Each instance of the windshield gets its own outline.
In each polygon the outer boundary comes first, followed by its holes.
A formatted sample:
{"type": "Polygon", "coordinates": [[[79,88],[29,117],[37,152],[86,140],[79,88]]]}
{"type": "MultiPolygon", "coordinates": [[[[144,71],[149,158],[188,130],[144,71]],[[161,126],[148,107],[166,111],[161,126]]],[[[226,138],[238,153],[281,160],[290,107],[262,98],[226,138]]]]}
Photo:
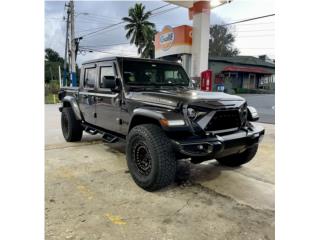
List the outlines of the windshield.
{"type": "Polygon", "coordinates": [[[123,60],[123,75],[124,81],[126,85],[134,85],[157,86],[189,86],[189,79],[186,73],[182,67],[178,65],[162,63],[157,63],[137,61],[123,60]]]}

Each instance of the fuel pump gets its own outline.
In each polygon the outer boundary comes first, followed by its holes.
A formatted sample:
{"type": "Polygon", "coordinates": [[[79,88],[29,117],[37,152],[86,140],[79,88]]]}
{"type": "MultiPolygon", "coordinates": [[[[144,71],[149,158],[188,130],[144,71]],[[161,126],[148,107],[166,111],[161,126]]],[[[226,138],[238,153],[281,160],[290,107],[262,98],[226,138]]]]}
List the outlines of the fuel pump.
{"type": "Polygon", "coordinates": [[[201,82],[200,87],[201,91],[205,91],[210,92],[212,91],[212,71],[210,70],[206,70],[201,73],[201,82]]]}

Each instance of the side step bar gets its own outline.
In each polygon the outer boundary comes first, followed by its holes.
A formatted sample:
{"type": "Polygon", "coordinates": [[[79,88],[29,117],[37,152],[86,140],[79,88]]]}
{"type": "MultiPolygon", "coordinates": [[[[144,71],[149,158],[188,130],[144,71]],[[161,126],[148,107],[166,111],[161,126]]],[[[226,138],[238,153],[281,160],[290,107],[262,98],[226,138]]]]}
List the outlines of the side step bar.
{"type": "Polygon", "coordinates": [[[108,143],[114,143],[119,141],[119,138],[113,135],[108,133],[104,133],[102,137],[103,138],[103,142],[108,143]]]}
{"type": "Polygon", "coordinates": [[[95,135],[100,132],[96,129],[94,129],[90,127],[86,126],[84,130],[86,132],[92,135],[95,135]]]}
{"type": "Polygon", "coordinates": [[[102,139],[104,143],[115,143],[119,141],[121,139],[125,139],[125,136],[123,136],[119,134],[108,131],[104,129],[98,128],[90,124],[85,123],[81,124],[83,125],[84,131],[92,135],[101,134],[102,134],[102,139]]]}

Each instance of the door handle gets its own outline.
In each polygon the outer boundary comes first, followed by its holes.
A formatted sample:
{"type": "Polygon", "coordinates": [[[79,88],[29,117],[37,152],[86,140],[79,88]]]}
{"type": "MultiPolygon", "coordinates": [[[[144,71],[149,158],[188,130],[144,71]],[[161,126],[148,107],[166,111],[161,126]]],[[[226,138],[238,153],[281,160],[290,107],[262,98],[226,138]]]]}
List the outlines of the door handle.
{"type": "Polygon", "coordinates": [[[104,100],[103,99],[102,97],[95,97],[95,100],[100,101],[104,100]]]}

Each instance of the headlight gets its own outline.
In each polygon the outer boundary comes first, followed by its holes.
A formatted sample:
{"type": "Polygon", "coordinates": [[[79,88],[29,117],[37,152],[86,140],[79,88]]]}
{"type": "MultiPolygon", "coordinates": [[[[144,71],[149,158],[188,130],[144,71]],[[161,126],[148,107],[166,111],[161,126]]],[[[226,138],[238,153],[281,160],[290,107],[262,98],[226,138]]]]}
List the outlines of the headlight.
{"type": "Polygon", "coordinates": [[[184,120],[170,120],[163,118],[164,119],[160,119],[159,121],[162,126],[169,127],[180,126],[184,126],[185,124],[184,120]]]}

